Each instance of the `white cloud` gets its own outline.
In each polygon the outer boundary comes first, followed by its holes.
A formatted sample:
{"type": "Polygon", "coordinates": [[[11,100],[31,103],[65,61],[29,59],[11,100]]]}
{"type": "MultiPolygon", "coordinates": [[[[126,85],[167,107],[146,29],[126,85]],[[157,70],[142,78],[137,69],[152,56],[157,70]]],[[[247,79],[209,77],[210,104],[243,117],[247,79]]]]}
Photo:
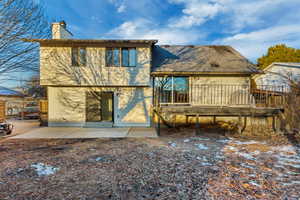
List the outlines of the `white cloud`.
{"type": "Polygon", "coordinates": [[[226,37],[226,38],[214,41],[214,43],[219,44],[224,44],[232,46],[238,50],[245,56],[252,60],[257,58],[266,53],[267,49],[271,46],[276,44],[283,43],[295,47],[300,47],[300,26],[296,24],[294,25],[285,25],[273,27],[247,33],[242,33],[234,35],[230,37],[226,37]]]}
{"type": "Polygon", "coordinates": [[[124,12],[126,9],[125,3],[124,2],[117,8],[117,12],[120,13],[124,12]]]}
{"type": "Polygon", "coordinates": [[[196,0],[185,0],[187,1],[181,0],[169,0],[169,2],[174,3],[178,3],[182,4],[182,2],[185,6],[186,7],[182,10],[183,14],[180,18],[176,18],[172,20],[175,23],[171,23],[170,27],[185,28],[189,28],[196,25],[200,25],[207,21],[207,20],[211,19],[217,15],[217,14],[223,10],[223,5],[217,2],[212,2],[196,0]]]}
{"type": "Polygon", "coordinates": [[[158,39],[160,44],[190,44],[195,42],[203,37],[204,33],[200,34],[196,31],[190,30],[188,31],[180,29],[174,28],[159,28],[152,22],[148,20],[144,19],[137,19],[137,20],[125,22],[118,27],[109,32],[106,36],[113,37],[131,39],[158,39]]]}
{"type": "Polygon", "coordinates": [[[92,15],[90,18],[91,20],[97,23],[103,23],[103,22],[98,16],[92,15]]]}
{"type": "MultiPolygon", "coordinates": [[[[290,7],[291,8],[300,7],[300,0],[169,0],[170,3],[177,4],[182,4],[184,8],[180,17],[174,18],[171,22],[172,26],[183,28],[188,28],[201,25],[207,21],[215,19],[216,16],[221,16],[219,20],[226,26],[225,30],[221,30],[224,32],[238,32],[246,27],[253,26],[253,27],[267,25],[270,19],[267,17],[273,16],[282,8],[290,7]]],[[[284,13],[277,13],[283,16],[287,14],[287,10],[283,9],[284,13]]],[[[298,15],[300,19],[300,15],[298,13],[294,13],[294,15],[298,15]]]]}
{"type": "Polygon", "coordinates": [[[116,7],[118,13],[120,13],[125,12],[125,11],[127,7],[125,3],[125,0],[107,0],[116,7]]]}

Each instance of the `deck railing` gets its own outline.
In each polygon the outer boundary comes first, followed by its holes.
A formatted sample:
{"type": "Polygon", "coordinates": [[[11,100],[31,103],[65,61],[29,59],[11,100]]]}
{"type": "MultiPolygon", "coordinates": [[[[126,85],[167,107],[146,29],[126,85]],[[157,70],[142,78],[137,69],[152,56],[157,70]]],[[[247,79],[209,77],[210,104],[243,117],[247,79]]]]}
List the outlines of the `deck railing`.
{"type": "Polygon", "coordinates": [[[268,107],[281,107],[285,104],[285,99],[288,89],[286,86],[269,86],[265,85],[252,88],[248,85],[241,85],[207,84],[201,85],[190,85],[189,89],[178,91],[166,90],[162,88],[155,88],[155,105],[205,105],[228,106],[245,106],[268,107]]]}

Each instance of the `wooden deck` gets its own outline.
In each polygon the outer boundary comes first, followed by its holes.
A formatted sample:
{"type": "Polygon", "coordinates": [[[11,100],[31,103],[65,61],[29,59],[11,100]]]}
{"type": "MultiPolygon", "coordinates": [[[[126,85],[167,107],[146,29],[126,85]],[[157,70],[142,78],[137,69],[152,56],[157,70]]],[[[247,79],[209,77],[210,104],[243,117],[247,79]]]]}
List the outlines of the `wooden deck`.
{"type": "Polygon", "coordinates": [[[242,132],[246,129],[247,118],[260,117],[262,118],[273,117],[273,129],[277,132],[280,128],[278,120],[283,112],[286,104],[286,100],[287,88],[276,86],[268,86],[264,85],[259,87],[264,89],[257,89],[253,88],[249,85],[226,85],[205,84],[201,85],[189,85],[189,88],[184,90],[178,90],[167,88],[156,88],[154,92],[154,115],[158,116],[157,129],[159,133],[160,126],[160,122],[162,122],[169,127],[172,127],[165,119],[173,118],[173,124],[176,124],[176,116],[179,115],[186,116],[186,123],[189,117],[196,117],[196,130],[199,131],[200,123],[200,117],[214,117],[214,122],[217,117],[238,117],[239,125],[239,131],[242,132]]]}
{"type": "Polygon", "coordinates": [[[238,130],[240,134],[246,129],[247,123],[247,118],[260,117],[272,117],[272,126],[274,131],[278,132],[281,128],[279,117],[284,111],[284,109],[279,107],[275,108],[242,106],[199,106],[193,105],[195,106],[187,105],[161,105],[153,109],[154,113],[157,117],[158,121],[157,120],[156,126],[157,134],[160,135],[160,131],[161,123],[162,122],[169,127],[173,127],[168,124],[162,116],[162,114],[166,115],[170,115],[174,117],[174,126],[176,122],[176,115],[182,115],[186,116],[187,123],[189,117],[196,117],[196,134],[200,134],[200,117],[214,117],[214,123],[217,116],[218,117],[238,117],[238,130]]]}

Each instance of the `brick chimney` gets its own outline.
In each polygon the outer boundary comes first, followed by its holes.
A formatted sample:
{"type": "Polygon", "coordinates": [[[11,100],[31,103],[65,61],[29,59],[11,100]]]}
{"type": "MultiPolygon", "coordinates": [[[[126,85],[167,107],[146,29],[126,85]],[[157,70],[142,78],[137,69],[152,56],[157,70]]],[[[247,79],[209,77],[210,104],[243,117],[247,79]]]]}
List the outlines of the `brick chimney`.
{"type": "Polygon", "coordinates": [[[56,22],[52,23],[52,39],[68,39],[72,37],[73,36],[71,32],[67,30],[67,26],[65,22],[66,21],[62,21],[60,22],[56,22]]]}

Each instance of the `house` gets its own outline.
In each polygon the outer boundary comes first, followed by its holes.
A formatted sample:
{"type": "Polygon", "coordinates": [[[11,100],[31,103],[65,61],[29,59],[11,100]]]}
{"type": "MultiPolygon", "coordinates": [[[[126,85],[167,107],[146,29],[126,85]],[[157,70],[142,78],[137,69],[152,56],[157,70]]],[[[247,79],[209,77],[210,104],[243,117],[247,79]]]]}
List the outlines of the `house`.
{"type": "Polygon", "coordinates": [[[284,90],[288,89],[291,83],[291,81],[294,82],[299,82],[300,80],[300,63],[284,63],[276,62],[271,64],[263,70],[263,73],[254,75],[253,79],[257,85],[261,87],[260,89],[266,88],[266,84],[267,86],[278,87],[275,89],[280,91],[280,90],[284,89],[284,90]]]}
{"type": "Polygon", "coordinates": [[[18,91],[14,90],[1,86],[0,87],[0,101],[6,102],[5,103],[5,114],[8,116],[17,116],[24,106],[24,94],[18,91]]]}
{"type": "MultiPolygon", "coordinates": [[[[153,111],[170,113],[181,110],[185,111],[184,115],[219,115],[220,110],[222,115],[243,116],[253,115],[253,109],[250,113],[250,107],[255,103],[250,91],[251,76],[259,72],[254,65],[230,46],[195,46],[157,45],[158,40],[92,40],[72,39],[65,22],[52,23],[53,39],[28,39],[24,41],[40,43],[40,84],[47,87],[48,99],[48,126],[109,127],[118,127],[137,126],[148,127],[152,125],[153,117],[153,111]],[[218,112],[200,108],[198,106],[211,106],[224,108],[229,105],[236,105],[235,109],[224,111],[217,108],[218,112]],[[164,109],[154,109],[159,106],[164,109]],[[244,110],[240,110],[241,105],[244,110]]],[[[265,111],[273,114],[273,109],[265,111]]],[[[262,115],[264,111],[259,110],[258,114],[262,115]]]]}

